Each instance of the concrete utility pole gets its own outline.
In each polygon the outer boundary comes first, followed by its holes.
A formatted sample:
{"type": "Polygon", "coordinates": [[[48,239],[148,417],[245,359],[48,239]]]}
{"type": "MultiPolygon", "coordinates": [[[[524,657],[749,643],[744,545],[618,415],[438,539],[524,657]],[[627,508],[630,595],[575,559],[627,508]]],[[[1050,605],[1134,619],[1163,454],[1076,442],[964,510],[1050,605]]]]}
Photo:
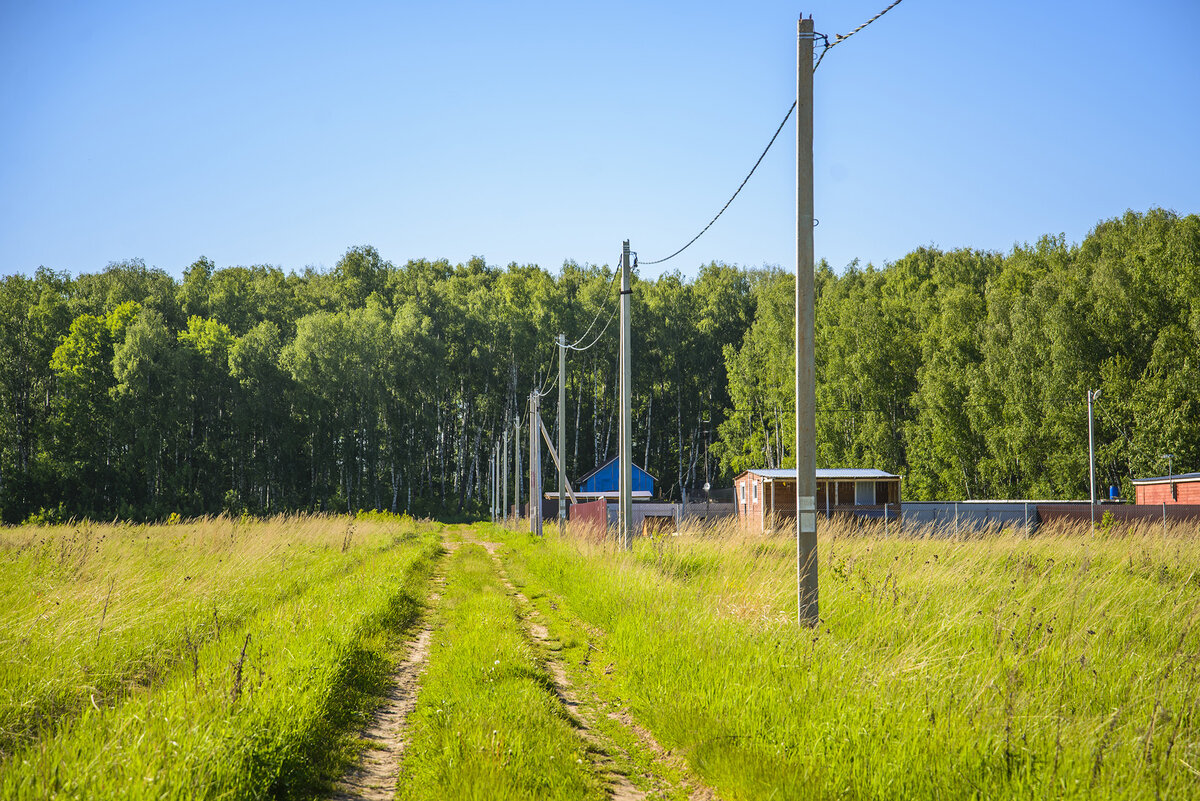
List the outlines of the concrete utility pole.
{"type": "Polygon", "coordinates": [[[541,504],[542,497],[541,486],[540,433],[538,427],[538,422],[540,414],[539,404],[540,398],[539,392],[535,390],[530,394],[530,419],[529,434],[530,438],[529,471],[529,516],[531,533],[542,537],[541,504]]]}
{"type": "Polygon", "coordinates": [[[813,57],[814,24],[811,18],[798,21],[797,64],[797,142],[796,175],[797,213],[796,223],[795,340],[796,444],[797,484],[797,560],[798,620],[802,625],[815,626],[819,623],[816,514],[814,296],[813,127],[813,57]]]}
{"type": "Polygon", "coordinates": [[[630,243],[625,239],[622,248],[620,311],[620,341],[619,478],[619,531],[622,547],[630,549],[632,540],[632,447],[631,424],[631,357],[630,350],[631,330],[630,307],[630,243]]]}
{"type": "Polygon", "coordinates": [[[559,500],[559,535],[564,535],[567,517],[565,453],[565,426],[566,422],[565,381],[566,337],[564,333],[559,333],[559,357],[558,426],[557,449],[559,500]]]}
{"type": "Polygon", "coordinates": [[[1088,430],[1089,464],[1090,504],[1092,526],[1095,527],[1095,509],[1096,505],[1094,449],[1093,403],[1100,397],[1101,390],[1087,390],[1088,412],[1088,430]]]}
{"type": "Polygon", "coordinates": [[[513,445],[514,449],[514,463],[515,469],[513,478],[514,500],[515,509],[513,517],[513,524],[517,525],[519,518],[520,504],[521,494],[520,490],[522,473],[520,426],[520,417],[518,413],[514,420],[515,432],[513,445]]]}
{"type": "Polygon", "coordinates": [[[502,489],[502,518],[507,526],[509,512],[508,501],[508,480],[509,458],[509,433],[505,425],[502,448],[503,452],[502,477],[501,483],[502,489]]]}

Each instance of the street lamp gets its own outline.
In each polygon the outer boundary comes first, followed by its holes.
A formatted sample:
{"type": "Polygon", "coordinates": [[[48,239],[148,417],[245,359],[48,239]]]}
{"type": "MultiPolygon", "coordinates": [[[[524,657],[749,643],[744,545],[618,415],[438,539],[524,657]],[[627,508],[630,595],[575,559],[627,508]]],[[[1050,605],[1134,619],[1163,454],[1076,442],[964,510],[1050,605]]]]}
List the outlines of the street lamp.
{"type": "Polygon", "coordinates": [[[1160,460],[1164,459],[1168,461],[1168,477],[1169,479],[1173,477],[1173,466],[1172,461],[1174,457],[1174,454],[1168,454],[1170,453],[1160,455],[1160,460]]]}
{"type": "Polygon", "coordinates": [[[1160,456],[1160,460],[1165,458],[1168,462],[1168,493],[1173,500],[1178,500],[1174,490],[1173,473],[1173,462],[1174,454],[1164,454],[1160,456]]]}
{"type": "Polygon", "coordinates": [[[1088,410],[1089,463],[1091,521],[1094,529],[1095,523],[1095,509],[1096,503],[1095,482],[1093,404],[1100,396],[1102,390],[1088,390],[1087,394],[1088,410]]]}

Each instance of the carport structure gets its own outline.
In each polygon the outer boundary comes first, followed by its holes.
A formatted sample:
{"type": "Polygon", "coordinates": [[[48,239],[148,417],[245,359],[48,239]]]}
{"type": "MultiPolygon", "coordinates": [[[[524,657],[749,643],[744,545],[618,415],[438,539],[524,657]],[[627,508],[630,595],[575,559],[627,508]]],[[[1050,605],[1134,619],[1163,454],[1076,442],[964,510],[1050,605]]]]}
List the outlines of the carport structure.
{"type": "MultiPolygon", "coordinates": [[[[892,519],[898,519],[900,510],[900,476],[872,468],[818,468],[816,472],[817,484],[816,507],[828,517],[839,513],[870,517],[882,517],[886,514],[892,519]]],[[[742,528],[775,531],[783,521],[796,518],[796,469],[750,469],[735,479],[735,505],[742,528]]]]}

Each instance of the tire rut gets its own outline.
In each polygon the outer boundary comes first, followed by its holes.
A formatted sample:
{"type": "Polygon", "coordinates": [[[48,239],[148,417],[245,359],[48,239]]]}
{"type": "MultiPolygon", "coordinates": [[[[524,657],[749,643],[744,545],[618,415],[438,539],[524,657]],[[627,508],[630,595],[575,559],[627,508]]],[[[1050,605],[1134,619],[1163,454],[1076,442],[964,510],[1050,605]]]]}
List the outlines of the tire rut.
{"type": "MultiPolygon", "coordinates": [[[[407,719],[415,707],[434,629],[432,610],[440,601],[446,580],[440,569],[432,580],[434,589],[430,592],[417,634],[402,647],[404,657],[397,666],[382,704],[367,727],[359,735],[367,744],[358,764],[341,778],[331,796],[334,801],[349,801],[361,799],[368,801],[391,801],[396,793],[400,765],[409,744],[407,719]]],[[[447,550],[453,550],[453,543],[443,543],[447,550]]]]}
{"type": "Polygon", "coordinates": [[[545,625],[538,620],[540,613],[524,594],[513,585],[497,552],[501,544],[473,539],[469,540],[485,548],[493,560],[502,583],[518,602],[520,619],[530,639],[541,647],[541,652],[547,655],[544,664],[557,696],[576,726],[579,734],[586,744],[588,758],[614,801],[631,801],[664,797],[675,789],[687,792],[689,801],[719,801],[715,792],[694,779],[683,760],[663,748],[648,731],[637,725],[626,711],[616,712],[606,711],[607,705],[584,687],[582,691],[571,681],[561,660],[555,658],[549,645],[554,639],[545,625]],[[655,786],[649,791],[640,789],[622,772],[611,754],[620,754],[626,762],[632,761],[626,751],[614,742],[597,727],[596,716],[602,714],[627,729],[658,762],[668,765],[680,775],[687,777],[680,787],[672,787],[657,775],[647,776],[655,786]]]}

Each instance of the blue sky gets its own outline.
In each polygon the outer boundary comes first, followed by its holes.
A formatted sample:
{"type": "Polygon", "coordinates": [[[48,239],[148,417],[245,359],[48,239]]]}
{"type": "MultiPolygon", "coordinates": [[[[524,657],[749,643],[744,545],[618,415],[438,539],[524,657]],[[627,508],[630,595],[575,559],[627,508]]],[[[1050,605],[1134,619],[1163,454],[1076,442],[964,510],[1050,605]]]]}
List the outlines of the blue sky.
{"type": "MultiPolygon", "coordinates": [[[[645,261],[669,254],[693,236],[727,200],[769,139],[794,97],[795,19],[811,12],[818,32],[846,33],[884,6],[883,0],[811,0],[803,7],[775,2],[252,3],[0,2],[0,274],[30,273],[40,265],[77,274],[136,257],[176,275],[203,254],[221,265],[273,264],[288,270],[332,267],[349,246],[372,244],[389,260],[485,257],[490,264],[535,263],[556,272],[564,259],[611,264],[626,237],[645,261]]],[[[881,266],[922,244],[1002,250],[1052,232],[1077,242],[1101,219],[1154,206],[1200,213],[1200,47],[1200,2],[1149,0],[1145,3],[907,0],[881,20],[829,53],[815,76],[816,254],[840,268],[855,258],[881,266]]],[[[701,240],[662,268],[692,274],[707,261],[792,267],[794,258],[794,125],[790,123],[740,197],[701,240]]]]}

